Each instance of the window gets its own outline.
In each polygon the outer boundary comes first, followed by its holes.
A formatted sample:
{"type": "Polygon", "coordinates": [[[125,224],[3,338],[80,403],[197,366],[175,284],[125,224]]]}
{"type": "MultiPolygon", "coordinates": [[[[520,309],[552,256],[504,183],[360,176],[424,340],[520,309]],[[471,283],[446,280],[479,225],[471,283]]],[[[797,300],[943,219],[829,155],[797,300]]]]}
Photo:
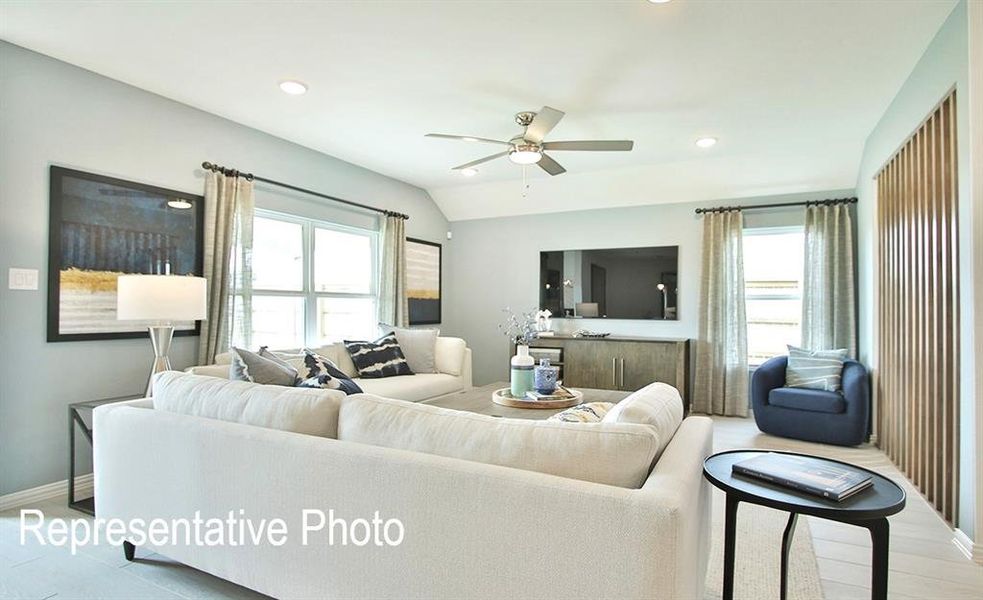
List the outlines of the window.
{"type": "Polygon", "coordinates": [[[744,230],[743,243],[747,330],[748,364],[755,367],[769,358],[787,353],[786,344],[801,345],[801,299],[804,251],[804,235],[802,227],[748,229],[744,230]]]}
{"type": "Polygon", "coordinates": [[[252,294],[236,298],[235,311],[234,344],[247,347],[267,345],[273,348],[289,348],[324,345],[344,339],[364,339],[375,336],[376,327],[378,237],[376,232],[266,211],[256,210],[253,229],[252,270],[252,294]]]}

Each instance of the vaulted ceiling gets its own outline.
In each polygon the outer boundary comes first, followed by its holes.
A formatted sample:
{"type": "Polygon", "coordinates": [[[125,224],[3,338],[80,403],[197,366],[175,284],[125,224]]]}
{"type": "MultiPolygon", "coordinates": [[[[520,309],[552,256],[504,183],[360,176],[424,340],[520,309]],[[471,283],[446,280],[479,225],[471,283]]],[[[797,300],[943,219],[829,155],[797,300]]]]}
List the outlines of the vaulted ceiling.
{"type": "Polygon", "coordinates": [[[428,189],[451,220],[528,213],[849,188],[855,186],[862,145],[956,0],[776,1],[676,1],[664,4],[635,0],[619,2],[158,2],[4,2],[0,9],[1,38],[428,189]],[[554,156],[569,172],[554,178],[528,167],[525,195],[522,168],[503,159],[482,165],[477,176],[466,180],[449,168],[499,150],[495,146],[423,138],[428,131],[507,139],[518,132],[513,113],[550,105],[568,113],[547,139],[634,139],[636,148],[630,153],[557,152],[554,156]],[[298,79],[310,85],[306,95],[286,96],[276,85],[283,79],[298,79]],[[720,139],[714,148],[698,149],[693,141],[706,134],[720,139]]]}

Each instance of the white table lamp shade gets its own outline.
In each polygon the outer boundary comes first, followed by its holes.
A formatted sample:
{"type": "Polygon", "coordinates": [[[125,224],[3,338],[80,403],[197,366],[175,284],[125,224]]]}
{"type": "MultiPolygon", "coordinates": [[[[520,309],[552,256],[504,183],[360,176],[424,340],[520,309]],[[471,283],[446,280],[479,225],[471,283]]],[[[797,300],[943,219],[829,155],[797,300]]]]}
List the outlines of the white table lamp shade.
{"type": "Polygon", "coordinates": [[[117,281],[117,320],[130,320],[187,321],[205,319],[207,312],[206,279],[201,277],[170,275],[121,275],[117,281]]]}

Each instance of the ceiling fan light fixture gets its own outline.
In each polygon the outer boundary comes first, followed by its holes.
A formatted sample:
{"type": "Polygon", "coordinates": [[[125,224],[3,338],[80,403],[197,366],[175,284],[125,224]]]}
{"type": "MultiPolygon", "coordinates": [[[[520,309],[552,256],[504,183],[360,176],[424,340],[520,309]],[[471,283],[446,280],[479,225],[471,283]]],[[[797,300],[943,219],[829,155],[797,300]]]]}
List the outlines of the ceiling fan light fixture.
{"type": "Polygon", "coordinates": [[[510,161],[516,164],[525,165],[538,163],[542,159],[542,155],[540,147],[534,144],[517,144],[509,154],[510,161]]]}
{"type": "Polygon", "coordinates": [[[697,147],[704,148],[709,148],[714,146],[718,142],[717,138],[707,136],[709,137],[702,137],[697,139],[695,143],[697,147]]]}

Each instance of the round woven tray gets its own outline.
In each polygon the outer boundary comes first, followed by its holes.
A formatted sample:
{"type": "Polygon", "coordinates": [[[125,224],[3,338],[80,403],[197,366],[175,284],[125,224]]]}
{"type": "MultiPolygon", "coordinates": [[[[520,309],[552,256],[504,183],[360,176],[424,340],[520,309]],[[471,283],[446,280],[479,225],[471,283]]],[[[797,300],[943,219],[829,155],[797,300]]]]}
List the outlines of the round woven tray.
{"type": "Polygon", "coordinates": [[[577,390],[566,388],[573,394],[572,398],[560,400],[532,400],[524,398],[515,398],[511,396],[509,388],[502,388],[492,392],[492,401],[497,404],[510,407],[530,409],[558,409],[571,407],[582,403],[583,399],[583,393],[577,390]]]}

